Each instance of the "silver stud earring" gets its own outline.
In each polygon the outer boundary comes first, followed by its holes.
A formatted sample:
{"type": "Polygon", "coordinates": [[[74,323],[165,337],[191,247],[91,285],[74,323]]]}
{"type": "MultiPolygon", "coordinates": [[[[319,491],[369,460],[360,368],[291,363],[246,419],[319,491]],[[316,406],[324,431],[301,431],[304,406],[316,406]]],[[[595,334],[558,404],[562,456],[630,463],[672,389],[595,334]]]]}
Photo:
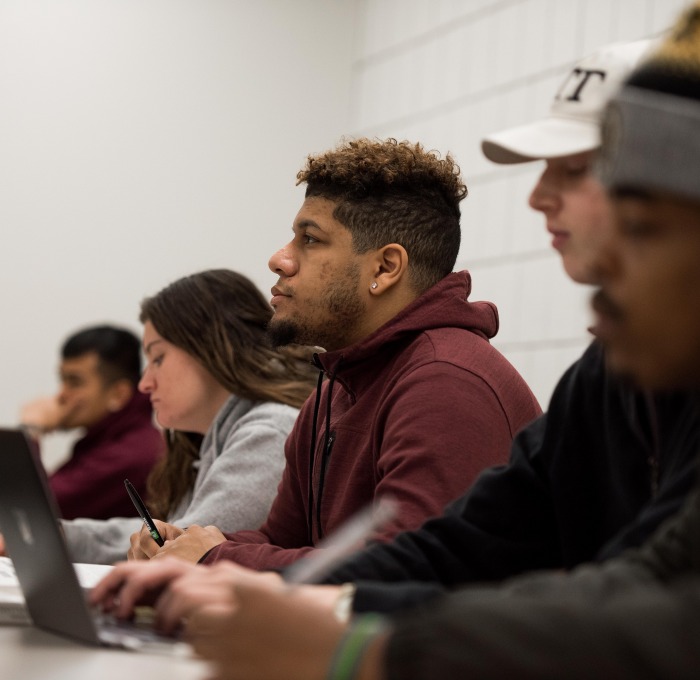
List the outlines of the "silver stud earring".
{"type": "Polygon", "coordinates": [[[377,289],[378,285],[378,284],[376,281],[372,283],[371,286],[372,289],[377,289]]]}

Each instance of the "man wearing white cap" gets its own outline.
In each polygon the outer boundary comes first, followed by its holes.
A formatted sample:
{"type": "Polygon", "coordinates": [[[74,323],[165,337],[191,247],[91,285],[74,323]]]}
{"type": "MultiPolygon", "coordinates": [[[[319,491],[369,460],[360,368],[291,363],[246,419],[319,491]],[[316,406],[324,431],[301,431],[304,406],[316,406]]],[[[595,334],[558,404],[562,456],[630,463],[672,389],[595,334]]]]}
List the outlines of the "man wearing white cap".
{"type": "MultiPolygon", "coordinates": [[[[514,441],[508,466],[485,471],[467,494],[450,506],[442,517],[427,522],[421,529],[398,536],[393,542],[365,550],[328,577],[327,584],[357,583],[352,603],[354,611],[396,610],[470,581],[493,581],[540,568],[570,568],[587,561],[607,559],[643,542],[665,518],[679,509],[695,478],[695,457],[700,445],[700,421],[693,396],[681,392],[658,395],[637,391],[607,371],[602,347],[595,340],[583,355],[564,375],[554,391],[547,413],[522,431],[514,441]]],[[[599,120],[606,104],[649,48],[649,40],[607,46],[577,63],[559,86],[547,118],[488,136],[482,143],[483,154],[495,162],[508,164],[544,160],[547,165],[530,196],[530,207],[543,213],[567,275],[578,283],[596,284],[595,256],[613,232],[612,209],[604,189],[591,170],[600,146],[599,120]]]]}
{"type": "MultiPolygon", "coordinates": [[[[402,533],[391,542],[367,548],[333,572],[324,583],[347,585],[316,589],[316,596],[340,612],[393,611],[407,608],[470,582],[494,581],[537,569],[570,569],[582,563],[607,559],[644,542],[660,523],[679,509],[695,478],[695,458],[700,445],[700,424],[693,399],[684,393],[657,395],[635,391],[606,372],[601,347],[595,342],[565,374],[553,394],[548,413],[528,426],[514,439],[509,465],[485,471],[465,495],[453,503],[442,516],[428,521],[418,530],[402,533]]],[[[578,282],[595,283],[593,256],[612,230],[611,210],[603,188],[589,170],[600,143],[598,121],[605,104],[635,64],[647,45],[635,43],[604,48],[576,65],[558,91],[549,118],[488,137],[483,143],[485,155],[499,162],[521,162],[544,158],[548,164],[532,194],[531,206],[544,213],[568,275],[578,282]]],[[[181,572],[170,565],[134,577],[164,584],[181,572]]],[[[179,593],[193,605],[201,600],[198,592],[179,593]]],[[[240,578],[240,570],[232,570],[229,577],[232,584],[240,578]]],[[[216,590],[208,580],[209,591],[216,600],[216,590]]],[[[228,583],[221,569],[217,576],[228,583]]]]}
{"type": "Polygon", "coordinates": [[[610,233],[611,209],[603,188],[590,171],[600,144],[599,119],[605,104],[651,44],[649,40],[606,46],[577,63],[561,84],[554,98],[548,117],[489,135],[482,142],[483,154],[492,161],[501,164],[513,164],[544,160],[548,165],[530,196],[530,206],[546,215],[546,228],[552,236],[552,246],[561,253],[564,268],[569,277],[578,283],[595,284],[597,277],[591,269],[591,262],[601,243],[610,233]]]}

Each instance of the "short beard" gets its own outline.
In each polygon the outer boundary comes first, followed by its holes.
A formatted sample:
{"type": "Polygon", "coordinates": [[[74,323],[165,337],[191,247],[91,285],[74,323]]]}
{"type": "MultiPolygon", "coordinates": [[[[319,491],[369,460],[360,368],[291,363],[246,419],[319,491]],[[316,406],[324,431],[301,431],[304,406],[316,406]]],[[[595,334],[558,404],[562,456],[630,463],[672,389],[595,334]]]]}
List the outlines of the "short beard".
{"type": "Polygon", "coordinates": [[[321,347],[327,351],[333,351],[347,346],[355,335],[358,324],[366,315],[366,306],[357,291],[360,273],[358,264],[350,264],[337,274],[336,278],[316,300],[307,303],[305,309],[293,319],[285,319],[277,320],[274,314],[268,325],[268,336],[275,347],[293,344],[321,347]]]}
{"type": "Polygon", "coordinates": [[[275,322],[274,317],[268,324],[267,329],[267,333],[269,341],[272,347],[277,348],[298,343],[299,333],[299,329],[295,323],[286,320],[275,322]]]}

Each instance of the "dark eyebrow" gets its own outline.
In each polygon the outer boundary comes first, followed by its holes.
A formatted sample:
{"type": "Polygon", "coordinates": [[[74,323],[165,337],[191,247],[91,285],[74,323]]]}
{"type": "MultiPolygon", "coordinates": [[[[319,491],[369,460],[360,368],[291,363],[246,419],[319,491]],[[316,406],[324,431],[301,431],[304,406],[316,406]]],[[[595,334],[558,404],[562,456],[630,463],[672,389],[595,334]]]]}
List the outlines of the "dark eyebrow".
{"type": "Polygon", "coordinates": [[[323,231],[322,227],[312,220],[308,219],[302,220],[292,226],[292,231],[296,231],[298,229],[311,228],[315,228],[321,231],[323,231]]]}

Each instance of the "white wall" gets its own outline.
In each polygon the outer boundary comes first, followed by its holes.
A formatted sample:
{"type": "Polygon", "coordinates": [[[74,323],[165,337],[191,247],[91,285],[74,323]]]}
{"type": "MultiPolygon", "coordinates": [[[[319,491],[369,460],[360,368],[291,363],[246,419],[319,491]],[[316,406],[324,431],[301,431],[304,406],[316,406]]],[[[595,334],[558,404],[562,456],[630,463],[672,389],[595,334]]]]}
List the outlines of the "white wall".
{"type": "Polygon", "coordinates": [[[559,83],[573,62],[603,44],[656,34],[673,22],[687,0],[362,0],[353,70],[353,130],[359,134],[421,141],[430,148],[453,153],[462,168],[470,193],[463,205],[463,243],[459,264],[474,274],[474,298],[495,300],[501,312],[501,329],[493,343],[517,366],[545,407],[556,380],[587,345],[588,297],[590,291],[569,281],[563,273],[557,255],[551,251],[542,218],[527,208],[526,199],[542,167],[538,163],[508,167],[491,164],[480,153],[480,140],[486,134],[544,115],[559,83]]]}
{"type": "Polygon", "coordinates": [[[64,337],[78,327],[102,321],[123,323],[139,332],[138,302],[179,276],[210,267],[230,267],[249,275],[266,294],[275,280],[266,267],[270,254],[289,239],[292,220],[303,198],[303,189],[295,187],[295,176],[307,153],[333,145],[349,128],[349,99],[355,2],[333,0],[0,0],[0,309],[2,348],[0,355],[0,423],[15,423],[19,403],[40,393],[50,393],[56,388],[57,348],[64,337]]]}
{"type": "Polygon", "coordinates": [[[304,190],[294,187],[294,177],[308,152],[324,150],[346,133],[413,139],[457,157],[471,192],[463,207],[463,247],[459,264],[474,274],[474,298],[495,300],[501,311],[501,330],[495,342],[525,376],[545,406],[556,379],[586,345],[587,291],[568,282],[548,244],[541,219],[526,207],[526,197],[538,173],[537,165],[495,167],[481,156],[479,142],[484,134],[545,114],[555,88],[573,61],[603,43],[653,34],[668,26],[685,2],[681,0],[59,0],[0,0],[0,338],[0,423],[13,423],[21,400],[54,390],[58,343],[77,327],[100,321],[122,322],[138,331],[138,302],[175,278],[207,267],[226,266],[245,272],[266,292],[275,279],[266,269],[267,257],[286,240],[304,190]]]}

